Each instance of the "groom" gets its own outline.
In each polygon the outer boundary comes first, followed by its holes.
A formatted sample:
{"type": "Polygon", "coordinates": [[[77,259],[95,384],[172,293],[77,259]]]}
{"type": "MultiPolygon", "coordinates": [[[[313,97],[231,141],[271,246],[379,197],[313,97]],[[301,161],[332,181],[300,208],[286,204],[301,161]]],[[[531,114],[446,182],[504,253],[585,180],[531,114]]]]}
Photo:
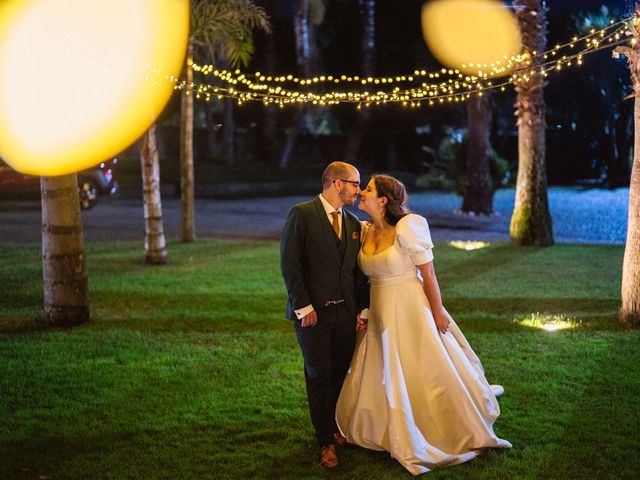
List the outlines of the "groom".
{"type": "Polygon", "coordinates": [[[358,267],[356,262],[360,244],[361,225],[354,215],[343,208],[354,204],[360,192],[360,175],[355,166],[342,162],[333,162],[327,166],[322,176],[322,193],[310,201],[294,206],[289,213],[281,236],[281,269],[288,293],[287,318],[293,321],[304,361],[305,379],[310,415],[321,450],[321,464],[329,469],[338,465],[335,443],[342,445],[346,442],[339,432],[335,420],[336,402],[353,354],[356,322],[363,308],[368,307],[368,289],[367,280],[358,267]]]}

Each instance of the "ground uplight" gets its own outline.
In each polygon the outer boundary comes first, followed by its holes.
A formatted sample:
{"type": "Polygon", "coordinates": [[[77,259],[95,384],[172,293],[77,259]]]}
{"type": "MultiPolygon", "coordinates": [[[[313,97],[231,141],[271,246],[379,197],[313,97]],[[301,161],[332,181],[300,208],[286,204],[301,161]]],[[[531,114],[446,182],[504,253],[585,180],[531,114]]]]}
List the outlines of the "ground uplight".
{"type": "Polygon", "coordinates": [[[515,320],[522,325],[527,327],[541,329],[549,332],[553,332],[575,328],[580,325],[580,322],[574,319],[567,318],[562,315],[558,315],[542,314],[536,313],[521,319],[515,320]]]}
{"type": "Polygon", "coordinates": [[[459,241],[452,241],[448,242],[450,246],[455,248],[470,251],[485,248],[490,246],[490,242],[474,241],[459,241]]]}

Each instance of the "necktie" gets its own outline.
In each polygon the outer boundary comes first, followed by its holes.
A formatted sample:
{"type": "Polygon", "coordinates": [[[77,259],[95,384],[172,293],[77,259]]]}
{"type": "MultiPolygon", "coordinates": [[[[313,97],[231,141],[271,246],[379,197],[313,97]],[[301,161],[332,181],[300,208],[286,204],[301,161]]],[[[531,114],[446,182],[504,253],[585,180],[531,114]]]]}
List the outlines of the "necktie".
{"type": "Polygon", "coordinates": [[[340,224],[339,220],[340,212],[338,211],[333,211],[335,212],[331,212],[332,217],[332,226],[339,239],[340,237],[340,224]]]}

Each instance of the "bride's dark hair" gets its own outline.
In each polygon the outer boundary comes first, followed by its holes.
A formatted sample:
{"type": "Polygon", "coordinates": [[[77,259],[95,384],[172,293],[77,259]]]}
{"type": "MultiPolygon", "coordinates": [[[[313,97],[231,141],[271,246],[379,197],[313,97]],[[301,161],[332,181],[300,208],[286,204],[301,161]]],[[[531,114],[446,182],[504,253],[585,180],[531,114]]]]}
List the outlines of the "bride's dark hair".
{"type": "Polygon", "coordinates": [[[410,213],[406,205],[408,196],[404,184],[395,178],[388,175],[377,174],[372,177],[373,178],[378,197],[383,197],[387,198],[387,202],[385,206],[384,216],[387,223],[395,226],[400,219],[410,213]]]}

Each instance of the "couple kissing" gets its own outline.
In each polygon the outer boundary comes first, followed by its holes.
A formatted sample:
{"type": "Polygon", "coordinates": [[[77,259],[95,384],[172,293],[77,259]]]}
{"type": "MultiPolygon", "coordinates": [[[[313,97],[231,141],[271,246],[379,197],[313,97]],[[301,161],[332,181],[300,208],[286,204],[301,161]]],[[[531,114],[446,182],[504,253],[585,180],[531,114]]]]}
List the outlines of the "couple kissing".
{"type": "Polygon", "coordinates": [[[413,475],[471,460],[484,448],[509,448],[512,444],[494,435],[493,424],[501,412],[495,394],[501,394],[502,387],[488,384],[481,363],[455,322],[444,307],[433,263],[433,246],[426,218],[408,211],[406,189],[400,181],[388,175],[374,175],[363,191],[360,186],[360,174],[354,166],[343,162],[331,162],[322,173],[322,192],[312,200],[294,206],[289,213],[281,236],[281,269],[288,295],[286,318],[292,320],[304,362],[304,372],[310,416],[320,450],[320,462],[326,469],[338,466],[337,446],[351,444],[372,450],[387,451],[413,475]],[[353,206],[359,198],[358,208],[369,216],[369,222],[362,222],[344,207],[353,206]]]}

